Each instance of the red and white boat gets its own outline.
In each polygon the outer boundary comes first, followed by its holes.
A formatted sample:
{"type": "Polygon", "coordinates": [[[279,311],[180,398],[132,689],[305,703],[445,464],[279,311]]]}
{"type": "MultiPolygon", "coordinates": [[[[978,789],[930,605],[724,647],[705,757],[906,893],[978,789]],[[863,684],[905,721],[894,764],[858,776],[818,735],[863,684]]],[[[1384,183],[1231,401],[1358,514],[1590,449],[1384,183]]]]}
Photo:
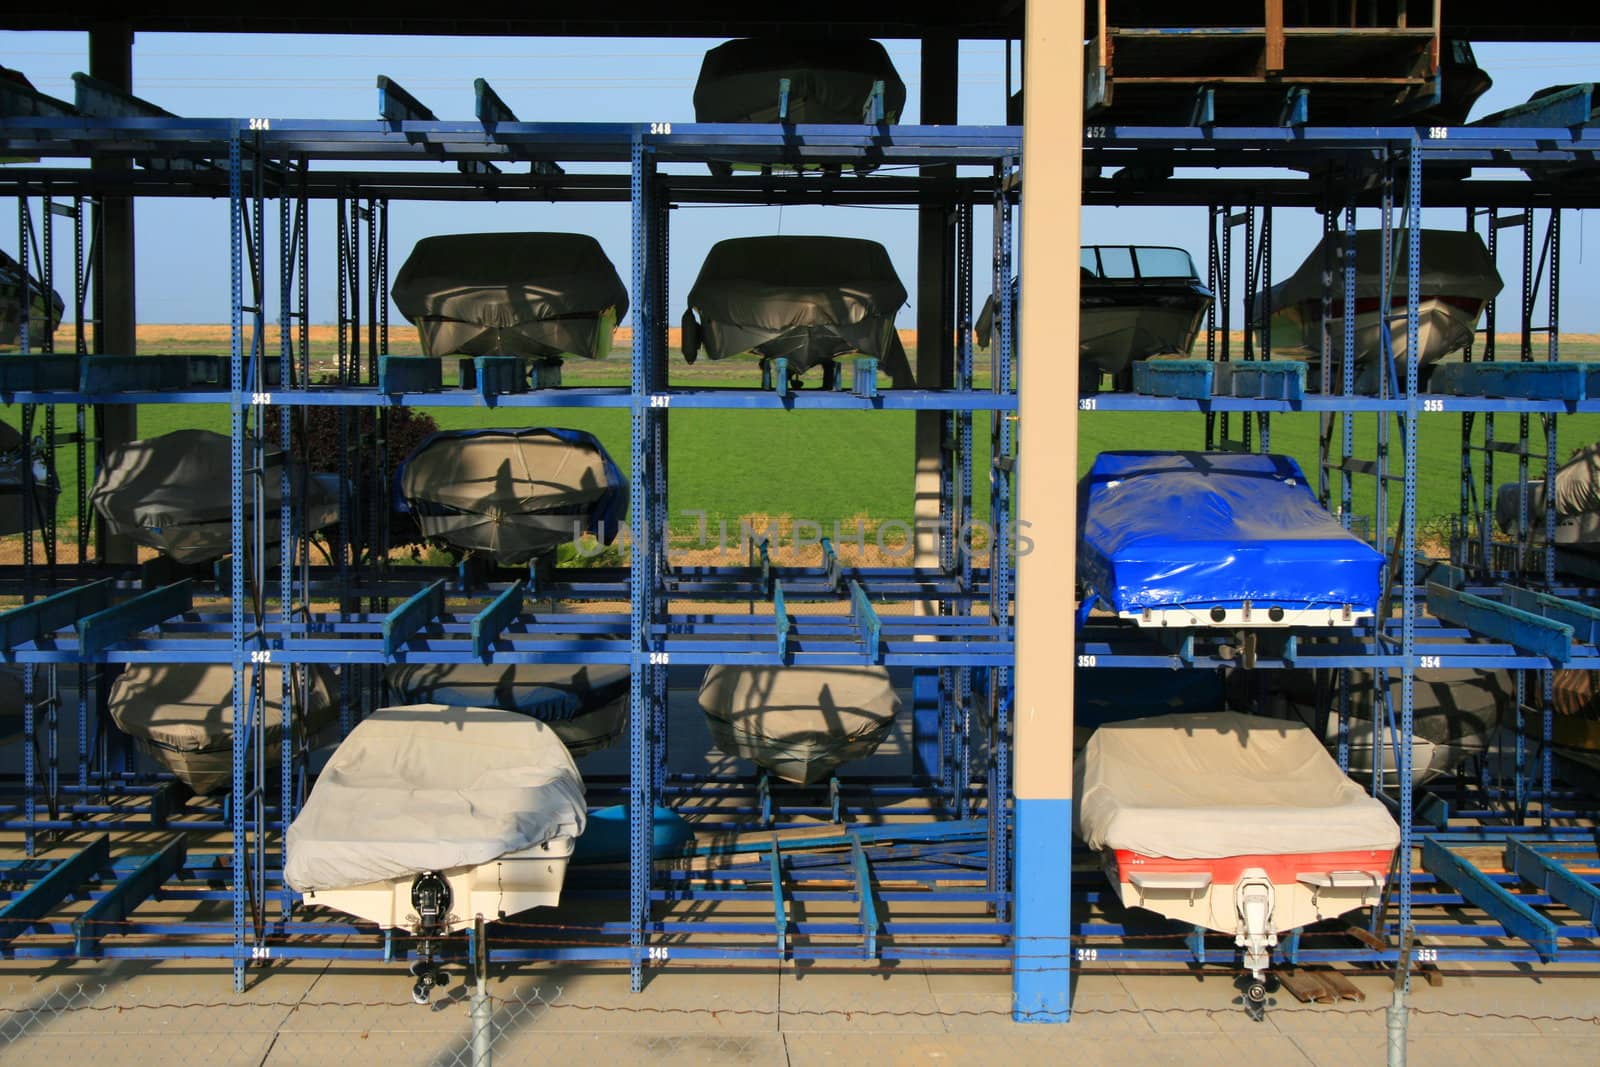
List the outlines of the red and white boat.
{"type": "Polygon", "coordinates": [[[1312,731],[1303,725],[1227,712],[1161,716],[1101,726],[1085,746],[1077,810],[1082,840],[1102,855],[1108,876],[1125,906],[1148,909],[1182,924],[1234,935],[1245,965],[1258,980],[1267,971],[1280,934],[1378,902],[1399,842],[1399,829],[1386,808],[1343,774],[1312,731]]]}

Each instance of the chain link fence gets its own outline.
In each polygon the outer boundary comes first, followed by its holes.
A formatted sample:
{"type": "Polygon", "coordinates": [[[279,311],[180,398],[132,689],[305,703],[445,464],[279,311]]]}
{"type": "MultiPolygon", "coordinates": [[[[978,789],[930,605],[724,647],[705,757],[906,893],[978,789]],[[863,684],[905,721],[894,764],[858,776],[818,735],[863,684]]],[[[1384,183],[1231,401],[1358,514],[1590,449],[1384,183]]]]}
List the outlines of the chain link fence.
{"type": "MultiPolygon", "coordinates": [[[[107,966],[99,978],[45,971],[0,987],[0,1063],[156,1065],[430,1065],[470,1067],[548,1062],[588,1067],[627,1063],[870,1063],[1189,1062],[1381,1063],[1386,1042],[1387,978],[1364,978],[1365,1002],[1301,1003],[1279,990],[1263,1021],[1254,1021],[1239,1007],[1226,977],[1080,975],[1071,1026],[1026,1026],[1012,1021],[1008,976],[912,967],[834,973],[803,968],[658,973],[640,995],[629,992],[626,975],[611,971],[530,975],[496,968],[482,987],[458,975],[426,1006],[412,1003],[403,969],[288,964],[255,975],[246,993],[228,994],[226,971],[162,966],[107,966]]],[[[1564,979],[1537,989],[1525,979],[1499,979],[1418,995],[1408,1018],[1415,1063],[1591,1062],[1600,1022],[1591,1005],[1593,978],[1564,979]]]]}

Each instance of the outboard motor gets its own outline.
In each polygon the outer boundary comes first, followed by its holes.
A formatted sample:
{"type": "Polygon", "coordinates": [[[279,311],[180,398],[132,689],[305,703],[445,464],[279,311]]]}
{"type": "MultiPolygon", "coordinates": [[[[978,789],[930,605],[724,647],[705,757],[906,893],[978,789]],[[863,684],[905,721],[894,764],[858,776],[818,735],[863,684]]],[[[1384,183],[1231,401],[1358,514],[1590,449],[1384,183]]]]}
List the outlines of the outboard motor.
{"type": "Polygon", "coordinates": [[[435,948],[434,939],[447,932],[452,900],[452,892],[446,879],[436,871],[426,871],[416,877],[411,887],[411,900],[415,913],[414,932],[419,939],[416,958],[411,965],[411,973],[417,980],[412,992],[414,1002],[427,1005],[433,987],[443,988],[448,982],[448,977],[434,959],[435,948]]]}

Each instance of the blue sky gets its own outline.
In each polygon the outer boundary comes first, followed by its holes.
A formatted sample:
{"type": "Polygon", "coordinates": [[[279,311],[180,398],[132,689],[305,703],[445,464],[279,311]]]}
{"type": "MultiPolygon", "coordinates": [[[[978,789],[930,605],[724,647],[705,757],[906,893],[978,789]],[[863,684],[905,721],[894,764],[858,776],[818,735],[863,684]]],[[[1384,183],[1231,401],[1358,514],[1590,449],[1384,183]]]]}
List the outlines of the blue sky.
{"type": "MultiPolygon", "coordinates": [[[[471,118],[473,78],[485,76],[522,119],[547,121],[689,121],[701,55],[717,41],[184,35],[142,33],[135,43],[135,92],[172,111],[193,116],[267,116],[322,119],[375,117],[374,76],[387,73],[445,119],[471,118]]],[[[146,200],[138,204],[138,298],[142,322],[224,322],[228,314],[226,208],[216,201],[146,200]]],[[[915,281],[914,212],[896,209],[723,207],[679,211],[673,216],[670,309],[674,321],[708,247],[725,237],[773,233],[832,233],[869,237],[887,245],[912,296],[901,325],[914,323],[915,281]]],[[[399,203],[391,211],[391,263],[397,269],[416,240],[429,234],[489,230],[581,230],[602,241],[625,279],[629,276],[628,205],[506,205],[399,203]]],[[[1496,86],[1477,103],[1475,116],[1520,102],[1543,85],[1600,77],[1600,49],[1592,45],[1477,45],[1478,61],[1493,75],[1496,86]]],[[[1206,226],[1204,209],[1099,208],[1084,212],[1085,242],[1181,244],[1203,262],[1206,226]]],[[[1594,279],[1600,255],[1600,222],[1569,211],[1564,235],[1562,327],[1570,331],[1600,331],[1600,289],[1594,279]],[[1596,237],[1586,235],[1586,222],[1596,222],[1596,237]]],[[[0,63],[23,71],[44,92],[71,99],[71,74],[86,67],[86,38],[83,34],[2,32],[0,63]]],[[[1001,122],[1005,94],[1003,44],[976,41],[962,46],[959,108],[963,123],[1001,122]]],[[[1310,211],[1276,212],[1274,262],[1279,278],[1294,268],[1317,240],[1318,222],[1310,211]]],[[[326,322],[333,316],[331,204],[313,218],[313,319],[326,322]]],[[[907,122],[916,122],[919,78],[916,42],[885,42],[908,87],[907,122]]],[[[977,300],[988,292],[988,226],[980,211],[977,300]]],[[[1425,212],[1425,224],[1459,227],[1461,212],[1425,212]]],[[[0,222],[0,242],[14,252],[16,223],[10,211],[0,222]]],[[[1501,273],[1516,278],[1517,263],[1506,256],[1501,273]]]]}

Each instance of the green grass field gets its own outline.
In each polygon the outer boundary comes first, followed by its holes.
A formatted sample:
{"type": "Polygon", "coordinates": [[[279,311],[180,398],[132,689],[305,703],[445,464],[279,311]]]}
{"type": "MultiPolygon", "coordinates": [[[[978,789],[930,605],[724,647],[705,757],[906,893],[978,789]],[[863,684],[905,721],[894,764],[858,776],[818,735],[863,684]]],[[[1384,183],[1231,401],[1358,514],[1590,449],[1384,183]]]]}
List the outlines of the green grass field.
{"type": "MultiPolygon", "coordinates": [[[[724,519],[734,531],[741,516],[789,517],[820,522],[826,532],[834,521],[864,518],[868,525],[912,518],[913,417],[909,412],[673,411],[670,442],[671,504],[678,530],[692,531],[697,520],[680,514],[685,509],[705,510],[712,524],[724,519]]],[[[1080,415],[1079,470],[1057,472],[1062,479],[1080,476],[1099,451],[1114,449],[1194,449],[1204,445],[1204,416],[1085,412],[1080,415]]],[[[574,427],[595,433],[625,470],[629,459],[629,419],[626,411],[585,409],[500,410],[437,407],[429,412],[443,429],[528,424],[574,427]]],[[[1462,417],[1441,414],[1422,416],[1419,444],[1418,512],[1424,530],[1457,511],[1462,417]]],[[[228,409],[220,405],[153,405],[139,410],[139,435],[152,436],[185,426],[227,432],[228,409]]],[[[1317,415],[1275,415],[1271,422],[1272,450],[1295,456],[1316,483],[1317,415]]],[[[757,375],[753,364],[701,364],[689,369],[673,354],[674,379],[704,384],[751,384],[757,375]]],[[[1563,458],[1576,447],[1600,439],[1600,416],[1586,415],[1558,419],[1558,452],[1563,458]]],[[[567,384],[626,384],[626,362],[614,359],[601,364],[567,365],[567,384]]],[[[61,456],[63,528],[75,513],[75,460],[69,447],[61,456]]],[[[1356,418],[1356,455],[1375,455],[1376,416],[1356,418]]],[[[1356,476],[1355,515],[1372,515],[1372,477],[1356,476]]],[[[975,443],[981,454],[988,449],[989,415],[974,416],[975,443]]],[[[1600,344],[1586,341],[1567,346],[1568,358],[1596,358],[1600,344]]],[[[1391,420],[1391,470],[1401,470],[1402,444],[1396,423],[1391,420]]],[[[1517,417],[1500,416],[1496,434],[1502,440],[1517,434],[1517,417]]],[[[1497,482],[1515,477],[1515,459],[1497,457],[1497,482]]],[[[1390,526],[1399,519],[1398,485],[1391,496],[1390,526]]],[[[1241,437],[1241,416],[1234,415],[1230,436],[1241,437]]],[[[181,351],[185,346],[167,343],[160,351],[181,351]]],[[[1532,434],[1542,438],[1543,429],[1535,419],[1532,434]]],[[[978,502],[980,517],[986,513],[986,499],[978,502]]]]}

